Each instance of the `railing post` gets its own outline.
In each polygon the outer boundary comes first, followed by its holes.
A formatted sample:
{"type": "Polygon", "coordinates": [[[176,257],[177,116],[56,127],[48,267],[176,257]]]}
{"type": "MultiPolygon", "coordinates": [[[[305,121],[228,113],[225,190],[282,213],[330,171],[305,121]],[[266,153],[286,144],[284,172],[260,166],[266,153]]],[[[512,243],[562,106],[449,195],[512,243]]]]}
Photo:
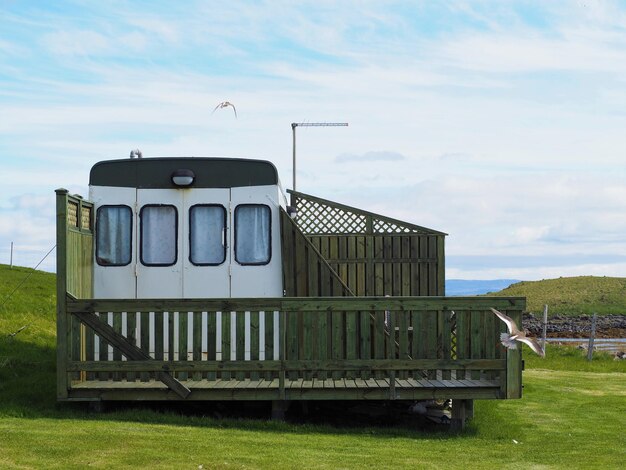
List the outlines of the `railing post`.
{"type": "Polygon", "coordinates": [[[56,189],[56,270],[57,274],[56,278],[57,310],[57,399],[67,399],[69,383],[68,378],[67,367],[69,351],[69,328],[68,315],[66,309],[67,277],[67,209],[68,191],[65,189],[56,189]]]}
{"type": "Polygon", "coordinates": [[[286,313],[283,306],[280,312],[279,327],[279,335],[280,341],[279,345],[281,366],[279,373],[279,395],[281,400],[285,400],[286,396],[285,388],[286,370],[286,359],[287,361],[286,352],[286,313]]]}
{"type": "Polygon", "coordinates": [[[597,313],[594,313],[592,318],[591,329],[588,346],[587,360],[590,361],[592,360],[593,354],[594,341],[596,332],[596,325],[597,313]]]}
{"type": "MultiPolygon", "coordinates": [[[[521,381],[522,372],[521,368],[522,362],[522,350],[521,345],[516,349],[507,349],[506,378],[506,394],[505,398],[509,399],[522,398],[522,385],[521,381]]],[[[514,312],[511,312],[510,315],[517,324],[521,326],[521,311],[514,312]]]]}

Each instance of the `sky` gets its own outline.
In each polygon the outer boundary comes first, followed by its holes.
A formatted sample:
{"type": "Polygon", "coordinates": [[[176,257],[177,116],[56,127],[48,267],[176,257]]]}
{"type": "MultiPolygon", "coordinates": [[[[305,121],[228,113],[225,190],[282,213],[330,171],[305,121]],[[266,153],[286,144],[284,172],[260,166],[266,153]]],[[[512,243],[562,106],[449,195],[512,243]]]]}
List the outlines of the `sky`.
{"type": "MultiPolygon", "coordinates": [[[[0,1],[0,263],[10,263],[10,242],[14,243],[13,264],[34,267],[55,244],[55,189],[61,187],[87,197],[89,169],[98,161],[128,157],[130,149],[140,148],[145,156],[223,156],[268,159],[276,165],[284,187],[292,188],[292,122],[349,122],[349,127],[297,128],[297,190],[445,232],[447,278],[532,280],[583,275],[626,277],[626,2],[598,1],[414,1],[269,1],[265,2],[151,1],[0,1]],[[228,108],[211,111],[225,99],[236,105],[238,117],[228,108]]],[[[53,253],[40,264],[40,269],[55,270],[53,253]]]]}

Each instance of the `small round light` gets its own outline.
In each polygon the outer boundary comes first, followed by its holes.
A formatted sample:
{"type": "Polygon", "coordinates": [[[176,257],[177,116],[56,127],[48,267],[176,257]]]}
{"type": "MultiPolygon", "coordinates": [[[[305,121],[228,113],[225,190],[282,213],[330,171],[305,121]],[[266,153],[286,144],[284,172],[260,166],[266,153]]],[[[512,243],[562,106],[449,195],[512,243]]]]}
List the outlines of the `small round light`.
{"type": "Polygon", "coordinates": [[[171,176],[172,183],[177,186],[186,187],[192,185],[195,179],[195,175],[192,170],[184,169],[180,169],[173,172],[171,176]]]}

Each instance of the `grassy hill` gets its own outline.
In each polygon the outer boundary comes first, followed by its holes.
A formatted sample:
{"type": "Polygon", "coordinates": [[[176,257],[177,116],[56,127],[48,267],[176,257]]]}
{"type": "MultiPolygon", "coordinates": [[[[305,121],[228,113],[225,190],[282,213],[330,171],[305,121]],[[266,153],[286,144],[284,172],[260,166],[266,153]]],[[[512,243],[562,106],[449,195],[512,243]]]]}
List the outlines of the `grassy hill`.
{"type": "Polygon", "coordinates": [[[486,294],[490,296],[525,296],[527,300],[527,310],[535,313],[542,312],[544,303],[549,306],[549,315],[560,314],[573,315],[598,313],[599,314],[621,314],[626,315],[626,278],[585,276],[579,277],[568,277],[536,281],[523,281],[512,285],[498,292],[486,294]]]}

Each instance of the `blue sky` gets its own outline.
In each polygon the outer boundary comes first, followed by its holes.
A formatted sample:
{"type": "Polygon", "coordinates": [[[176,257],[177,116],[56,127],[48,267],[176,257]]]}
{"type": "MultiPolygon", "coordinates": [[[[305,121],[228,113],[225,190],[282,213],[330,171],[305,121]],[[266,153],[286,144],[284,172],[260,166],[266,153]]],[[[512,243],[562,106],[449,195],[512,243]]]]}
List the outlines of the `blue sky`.
{"type": "MultiPolygon", "coordinates": [[[[298,190],[447,232],[447,277],[536,279],[587,274],[626,277],[626,3],[605,1],[529,2],[349,2],[151,2],[0,1],[0,263],[8,263],[10,242],[15,242],[14,263],[33,267],[54,244],[54,189],[61,186],[86,196],[89,168],[99,160],[127,157],[130,150],[139,147],[146,156],[226,156],[270,159],[276,164],[285,187],[291,187],[291,122],[348,121],[348,128],[298,128],[298,190]],[[237,105],[238,120],[228,108],[211,114],[216,104],[226,99],[237,105]]],[[[41,266],[54,270],[52,256],[41,266]]]]}

